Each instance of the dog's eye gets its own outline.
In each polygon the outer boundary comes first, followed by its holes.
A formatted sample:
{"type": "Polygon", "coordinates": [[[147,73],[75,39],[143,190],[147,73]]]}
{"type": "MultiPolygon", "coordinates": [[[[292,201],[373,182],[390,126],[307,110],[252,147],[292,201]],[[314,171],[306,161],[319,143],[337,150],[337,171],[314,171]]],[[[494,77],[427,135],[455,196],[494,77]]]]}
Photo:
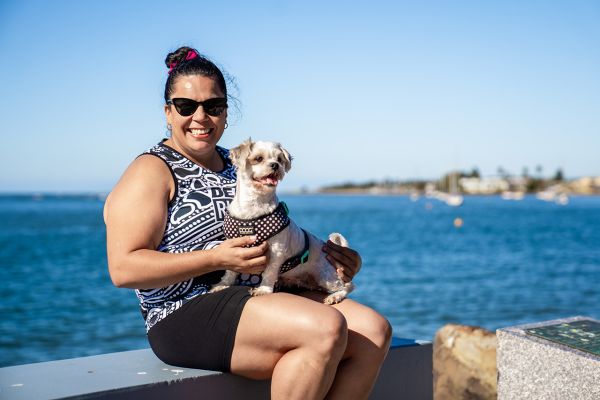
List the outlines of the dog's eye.
{"type": "Polygon", "coordinates": [[[261,162],[263,161],[263,157],[261,156],[257,156],[255,159],[255,161],[260,163],[261,162]]]}

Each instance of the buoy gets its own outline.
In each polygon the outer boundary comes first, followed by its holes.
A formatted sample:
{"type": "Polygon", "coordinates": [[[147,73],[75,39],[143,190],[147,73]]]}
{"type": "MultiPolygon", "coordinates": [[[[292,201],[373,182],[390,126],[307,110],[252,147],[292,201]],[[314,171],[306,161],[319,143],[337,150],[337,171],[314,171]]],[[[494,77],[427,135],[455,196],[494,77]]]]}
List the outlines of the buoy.
{"type": "Polygon", "coordinates": [[[462,218],[458,217],[454,219],[454,226],[457,228],[461,228],[463,226],[463,222],[462,218]]]}

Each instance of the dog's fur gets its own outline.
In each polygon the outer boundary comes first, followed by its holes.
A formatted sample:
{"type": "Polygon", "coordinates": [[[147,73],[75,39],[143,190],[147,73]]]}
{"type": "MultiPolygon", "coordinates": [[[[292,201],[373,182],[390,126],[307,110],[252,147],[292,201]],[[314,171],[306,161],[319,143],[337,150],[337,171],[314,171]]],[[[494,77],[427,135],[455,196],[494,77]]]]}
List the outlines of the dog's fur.
{"type": "MultiPolygon", "coordinates": [[[[283,286],[297,286],[306,288],[324,290],[330,294],[323,301],[328,304],[339,303],[354,289],[353,282],[346,283],[338,277],[334,266],[329,263],[322,249],[324,242],[309,233],[309,260],[280,275],[280,268],[284,261],[302,251],[304,244],[304,233],[291,219],[289,226],[268,240],[269,246],[268,264],[262,275],[262,283],[251,291],[253,296],[272,293],[275,283],[279,280],[283,286]]],[[[230,215],[239,219],[253,219],[273,212],[279,203],[276,193],[276,186],[290,169],[292,157],[279,143],[255,141],[249,139],[230,151],[230,157],[237,170],[237,185],[235,197],[228,207],[230,215]]],[[[237,273],[228,270],[222,280],[210,292],[219,291],[234,284],[237,273]]],[[[332,233],[328,239],[346,248],[349,244],[341,234],[332,233]]]]}

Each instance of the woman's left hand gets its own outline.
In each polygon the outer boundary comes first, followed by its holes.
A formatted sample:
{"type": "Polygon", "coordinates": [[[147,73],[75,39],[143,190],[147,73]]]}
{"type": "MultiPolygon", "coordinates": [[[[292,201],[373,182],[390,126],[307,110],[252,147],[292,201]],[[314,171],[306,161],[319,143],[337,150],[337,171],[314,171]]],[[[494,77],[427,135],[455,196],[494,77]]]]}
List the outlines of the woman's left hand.
{"type": "Polygon", "coordinates": [[[328,240],[323,247],[323,251],[327,254],[326,258],[336,270],[338,276],[345,282],[350,282],[358,272],[360,269],[362,264],[362,260],[358,252],[350,248],[340,246],[328,240]]]}

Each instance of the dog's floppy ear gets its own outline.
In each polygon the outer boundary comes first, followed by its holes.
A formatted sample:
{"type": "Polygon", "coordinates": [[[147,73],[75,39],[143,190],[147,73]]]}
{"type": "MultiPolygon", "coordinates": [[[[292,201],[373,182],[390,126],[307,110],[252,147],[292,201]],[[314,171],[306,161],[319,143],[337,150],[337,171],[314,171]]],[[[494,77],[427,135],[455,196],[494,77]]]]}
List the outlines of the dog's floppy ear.
{"type": "Polygon", "coordinates": [[[278,145],[281,150],[284,157],[285,162],[284,163],[284,169],[287,174],[291,168],[291,163],[293,158],[287,150],[280,145],[282,144],[278,144],[278,145]]]}
{"type": "Polygon", "coordinates": [[[231,160],[233,165],[239,168],[243,168],[247,159],[251,152],[253,147],[254,143],[251,138],[249,138],[243,142],[235,148],[230,149],[229,153],[229,157],[231,160]]]}

